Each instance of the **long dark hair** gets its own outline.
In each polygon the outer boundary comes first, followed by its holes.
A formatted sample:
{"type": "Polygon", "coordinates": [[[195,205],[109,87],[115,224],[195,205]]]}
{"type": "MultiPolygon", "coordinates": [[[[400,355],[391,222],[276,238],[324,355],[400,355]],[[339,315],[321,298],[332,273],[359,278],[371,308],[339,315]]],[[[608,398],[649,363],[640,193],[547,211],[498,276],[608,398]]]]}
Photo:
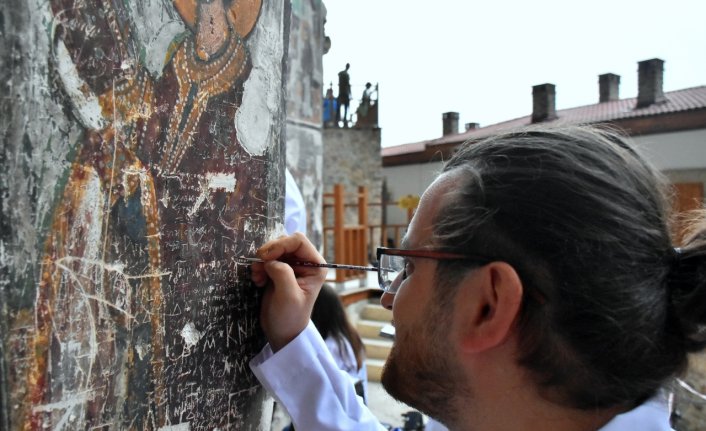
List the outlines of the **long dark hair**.
{"type": "MultiPolygon", "coordinates": [[[[504,134],[461,147],[443,170],[461,172],[458,186],[448,195],[434,226],[438,244],[448,250],[496,256],[514,266],[523,281],[525,296],[519,320],[519,363],[530,370],[546,398],[582,409],[636,405],[648,398],[687,366],[687,354],[706,347],[706,231],[703,220],[681,247],[676,249],[670,234],[669,190],[662,176],[646,162],[614,131],[586,126],[554,129],[532,129],[504,134]]],[[[436,277],[446,279],[463,271],[456,262],[440,262],[436,277]]]]}
{"type": "Polygon", "coordinates": [[[356,369],[360,369],[363,366],[365,349],[360,336],[347,317],[345,310],[338,294],[330,285],[324,284],[315,302],[311,318],[317,329],[324,339],[330,336],[335,338],[339,346],[340,352],[345,352],[345,341],[347,340],[352,347],[356,358],[356,369]]]}

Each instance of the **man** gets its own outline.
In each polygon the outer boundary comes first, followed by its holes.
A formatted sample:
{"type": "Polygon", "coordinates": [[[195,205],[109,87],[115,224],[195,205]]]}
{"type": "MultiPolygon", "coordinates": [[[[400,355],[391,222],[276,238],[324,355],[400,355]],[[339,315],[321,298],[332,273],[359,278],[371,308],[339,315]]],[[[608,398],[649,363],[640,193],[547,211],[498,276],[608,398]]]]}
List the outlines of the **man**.
{"type": "Polygon", "coordinates": [[[358,122],[362,118],[366,117],[371,106],[371,98],[374,91],[372,89],[372,84],[369,82],[367,82],[361,98],[361,101],[357,109],[358,122]]]}
{"type": "MultiPolygon", "coordinates": [[[[423,195],[400,250],[378,250],[383,306],[392,310],[397,337],[382,375],[383,386],[395,398],[439,420],[452,430],[538,430],[585,431],[669,430],[669,409],[661,387],[683,368],[689,348],[678,339],[700,336],[669,320],[670,307],[693,300],[679,297],[678,288],[666,298],[666,284],[685,281],[672,259],[697,259],[703,269],[706,244],[690,242],[675,255],[670,244],[667,213],[659,175],[616,135],[588,127],[511,133],[461,148],[423,195]],[[402,261],[399,274],[386,272],[402,261]]],[[[260,320],[270,344],[250,365],[264,386],[288,408],[296,428],[315,430],[384,430],[354,395],[353,389],[340,379],[310,325],[309,314],[326,272],[320,268],[289,266],[278,258],[325,262],[302,234],[267,242],[257,253],[265,262],[252,266],[252,281],[265,289],[260,320]]],[[[704,284],[703,275],[694,275],[696,283],[704,284]]]]}
{"type": "Polygon", "coordinates": [[[337,114],[337,121],[343,121],[344,127],[347,127],[348,115],[348,110],[351,97],[351,91],[350,76],[348,72],[351,64],[347,63],[344,70],[338,73],[338,84],[339,90],[337,100],[338,107],[337,114]],[[343,108],[344,113],[342,118],[340,115],[341,108],[343,108]]]}

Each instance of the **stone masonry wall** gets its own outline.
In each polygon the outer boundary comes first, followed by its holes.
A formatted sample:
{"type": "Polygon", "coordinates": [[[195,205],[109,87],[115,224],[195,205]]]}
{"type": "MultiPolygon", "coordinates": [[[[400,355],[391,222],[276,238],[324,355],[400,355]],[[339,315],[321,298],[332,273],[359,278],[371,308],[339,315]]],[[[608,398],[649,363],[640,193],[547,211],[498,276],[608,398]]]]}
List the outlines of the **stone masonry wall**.
{"type": "MultiPolygon", "coordinates": [[[[368,190],[368,203],[377,203],[381,202],[382,180],[381,147],[381,134],[379,128],[362,129],[326,128],[323,135],[324,147],[324,155],[323,182],[326,193],[332,193],[333,185],[339,183],[344,185],[348,197],[345,202],[350,203],[355,202],[354,194],[356,194],[359,186],[366,186],[368,190]]],[[[368,206],[368,224],[377,225],[381,223],[381,211],[379,206],[368,206]]],[[[358,224],[357,208],[348,208],[346,212],[346,222],[350,224],[358,224]]],[[[329,220],[324,220],[325,226],[333,226],[333,211],[329,210],[330,215],[329,220]]],[[[379,233],[373,233],[374,240],[379,237],[379,233]]],[[[325,202],[333,202],[330,198],[325,202]]]]}

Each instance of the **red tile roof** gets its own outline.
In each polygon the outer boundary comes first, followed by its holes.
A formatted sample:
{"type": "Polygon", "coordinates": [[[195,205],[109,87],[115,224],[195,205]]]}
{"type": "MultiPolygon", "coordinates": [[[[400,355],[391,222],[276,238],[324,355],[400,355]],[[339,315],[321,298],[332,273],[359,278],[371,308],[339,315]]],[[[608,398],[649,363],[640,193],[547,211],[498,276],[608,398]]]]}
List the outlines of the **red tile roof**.
{"type": "MultiPolygon", "coordinates": [[[[541,123],[556,125],[579,124],[611,122],[633,118],[657,116],[697,110],[706,110],[706,85],[665,93],[665,101],[635,110],[637,98],[630,98],[566,109],[556,110],[557,118],[553,120],[541,123]]],[[[383,148],[382,157],[400,156],[406,154],[422,152],[428,147],[446,144],[458,144],[470,139],[476,139],[491,135],[502,130],[507,130],[531,125],[531,115],[522,117],[467,131],[434,139],[413,143],[383,148]]]]}

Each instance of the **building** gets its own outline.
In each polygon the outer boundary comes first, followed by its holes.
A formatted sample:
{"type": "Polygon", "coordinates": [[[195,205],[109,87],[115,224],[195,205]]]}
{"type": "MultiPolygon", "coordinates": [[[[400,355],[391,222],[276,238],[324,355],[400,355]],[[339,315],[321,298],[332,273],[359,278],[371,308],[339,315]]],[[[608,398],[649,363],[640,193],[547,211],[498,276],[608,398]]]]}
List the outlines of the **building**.
{"type": "Polygon", "coordinates": [[[620,99],[619,94],[620,76],[611,73],[599,75],[599,101],[595,104],[556,111],[555,100],[556,88],[552,83],[533,86],[533,112],[526,116],[483,127],[475,123],[467,123],[464,131],[459,133],[459,115],[455,112],[443,113],[443,136],[439,138],[382,149],[383,173],[393,200],[408,194],[419,194],[430,184],[442,166],[442,161],[448,159],[459,144],[480,139],[501,131],[539,124],[556,125],[585,124],[610,124],[624,130],[634,141],[641,152],[671,180],[677,193],[676,210],[693,208],[703,204],[704,190],[706,183],[706,85],[669,92],[663,92],[663,79],[664,61],[657,58],[638,62],[638,97],[620,99]]]}

